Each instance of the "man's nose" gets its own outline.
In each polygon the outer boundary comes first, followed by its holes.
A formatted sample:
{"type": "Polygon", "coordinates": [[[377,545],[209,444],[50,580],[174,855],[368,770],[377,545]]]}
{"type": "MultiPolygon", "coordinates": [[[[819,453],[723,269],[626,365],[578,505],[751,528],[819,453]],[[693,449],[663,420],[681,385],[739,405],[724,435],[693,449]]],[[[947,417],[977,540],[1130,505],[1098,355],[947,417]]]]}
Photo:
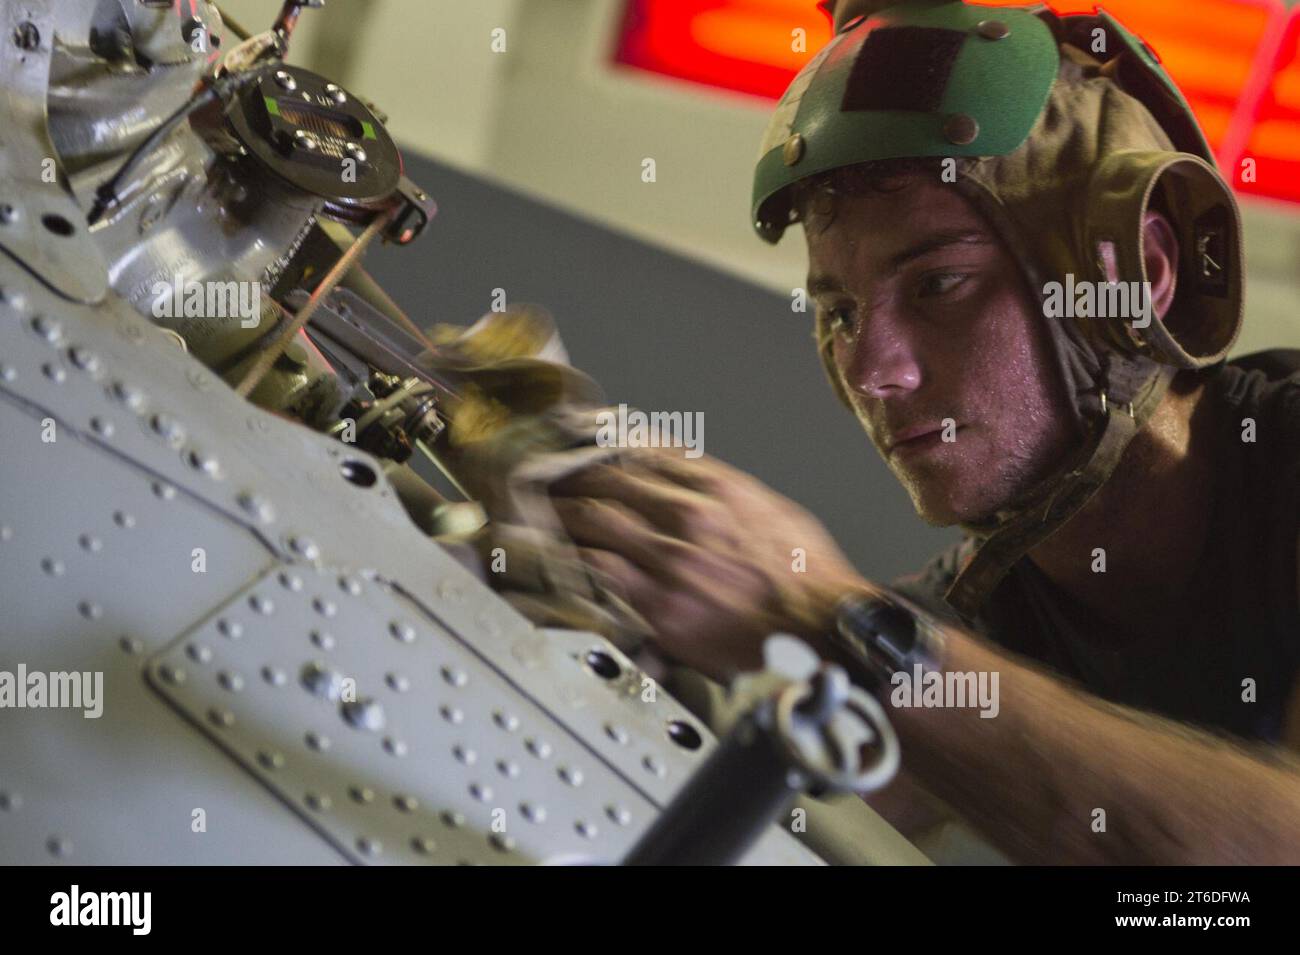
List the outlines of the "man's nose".
{"type": "Polygon", "coordinates": [[[914,344],[895,322],[882,315],[874,315],[863,326],[849,347],[843,371],[846,386],[849,390],[870,398],[881,400],[915,390],[921,385],[922,375],[914,344]]]}

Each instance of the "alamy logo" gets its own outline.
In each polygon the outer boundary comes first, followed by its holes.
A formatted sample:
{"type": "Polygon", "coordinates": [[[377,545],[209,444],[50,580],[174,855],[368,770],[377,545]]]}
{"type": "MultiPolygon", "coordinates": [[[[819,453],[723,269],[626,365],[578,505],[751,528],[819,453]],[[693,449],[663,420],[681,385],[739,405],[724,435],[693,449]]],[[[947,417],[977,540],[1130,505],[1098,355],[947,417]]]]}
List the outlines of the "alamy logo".
{"type": "Polygon", "coordinates": [[[119,892],[81,892],[78,885],[73,884],[68,892],[56,892],[51,897],[50,924],[56,926],[131,926],[134,935],[149,935],[151,928],[151,893],[147,891],[119,892]]]}
{"type": "Polygon", "coordinates": [[[157,282],[153,287],[154,299],[151,312],[155,318],[202,317],[213,318],[238,318],[242,328],[257,328],[261,318],[261,284],[254,281],[208,281],[200,282],[187,280],[182,273],[174,273],[171,283],[157,282]]]}
{"type": "Polygon", "coordinates": [[[891,678],[893,689],[890,696],[891,705],[900,708],[980,708],[980,718],[995,718],[1000,711],[999,692],[999,673],[995,671],[926,671],[921,664],[915,664],[911,674],[904,670],[896,671],[891,678]]]}
{"type": "Polygon", "coordinates": [[[616,412],[612,410],[599,411],[596,416],[599,427],[596,437],[596,444],[601,447],[643,448],[648,447],[683,447],[687,458],[699,458],[703,453],[703,412],[645,412],[635,409],[629,410],[626,404],[620,404],[616,412]]]}
{"type": "Polygon", "coordinates": [[[1152,313],[1152,300],[1149,282],[1076,282],[1073,273],[1067,273],[1065,282],[1047,282],[1043,288],[1043,311],[1046,318],[1105,318],[1132,319],[1133,328],[1145,328],[1150,325],[1152,313]]]}
{"type": "Polygon", "coordinates": [[[82,708],[84,718],[97,720],[103,713],[103,671],[68,672],[62,671],[49,672],[28,671],[25,664],[19,664],[16,673],[0,670],[0,708],[82,708]]]}

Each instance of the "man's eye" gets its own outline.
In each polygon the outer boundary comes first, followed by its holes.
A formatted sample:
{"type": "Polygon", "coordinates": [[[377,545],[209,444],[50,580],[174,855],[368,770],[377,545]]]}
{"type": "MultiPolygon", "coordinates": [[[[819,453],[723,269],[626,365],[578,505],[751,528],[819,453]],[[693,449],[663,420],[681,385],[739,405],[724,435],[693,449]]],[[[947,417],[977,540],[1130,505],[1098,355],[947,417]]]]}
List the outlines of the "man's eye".
{"type": "Polygon", "coordinates": [[[970,276],[965,273],[935,273],[922,277],[918,287],[918,297],[935,297],[944,295],[955,290],[970,276]]]}
{"type": "Polygon", "coordinates": [[[848,306],[839,306],[826,309],[826,320],[831,333],[843,337],[850,337],[854,329],[853,307],[848,306]]]}

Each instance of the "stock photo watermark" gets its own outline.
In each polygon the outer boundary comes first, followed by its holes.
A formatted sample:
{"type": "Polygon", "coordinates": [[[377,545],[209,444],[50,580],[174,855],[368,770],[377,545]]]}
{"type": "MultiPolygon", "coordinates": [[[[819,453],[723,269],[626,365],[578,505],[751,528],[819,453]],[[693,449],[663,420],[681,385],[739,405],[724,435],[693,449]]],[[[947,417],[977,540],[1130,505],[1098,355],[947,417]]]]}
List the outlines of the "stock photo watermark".
{"type": "Polygon", "coordinates": [[[703,453],[703,435],[704,425],[702,412],[645,412],[638,409],[629,409],[626,404],[619,404],[617,410],[604,410],[597,413],[598,430],[596,436],[596,444],[601,447],[636,448],[683,448],[685,458],[699,458],[703,453]]]}

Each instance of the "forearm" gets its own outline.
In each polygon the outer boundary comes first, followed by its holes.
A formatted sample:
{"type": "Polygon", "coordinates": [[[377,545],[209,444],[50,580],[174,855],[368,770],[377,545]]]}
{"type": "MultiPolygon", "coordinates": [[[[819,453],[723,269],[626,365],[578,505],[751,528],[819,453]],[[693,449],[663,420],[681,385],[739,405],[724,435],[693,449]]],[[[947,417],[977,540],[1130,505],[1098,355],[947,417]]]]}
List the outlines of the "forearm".
{"type": "Polygon", "coordinates": [[[905,764],[936,794],[958,809],[1011,857],[1027,862],[1171,864],[1230,863],[1300,863],[1300,771],[1279,752],[1249,751],[1179,724],[1124,707],[1109,705],[992,649],[962,631],[949,628],[941,662],[945,670],[999,673],[1000,706],[996,718],[982,718],[976,709],[886,707],[902,741],[905,764]]]}

